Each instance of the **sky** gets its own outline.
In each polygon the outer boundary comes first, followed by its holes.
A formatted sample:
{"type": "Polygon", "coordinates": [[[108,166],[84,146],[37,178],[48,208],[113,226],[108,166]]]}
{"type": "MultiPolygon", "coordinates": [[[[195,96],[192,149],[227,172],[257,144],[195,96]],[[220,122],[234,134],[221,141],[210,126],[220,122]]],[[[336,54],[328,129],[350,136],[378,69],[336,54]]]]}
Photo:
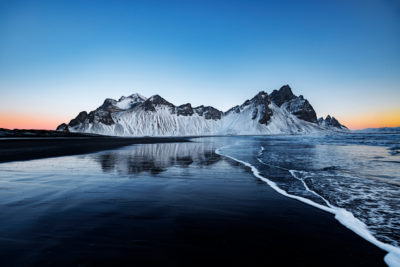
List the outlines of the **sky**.
{"type": "Polygon", "coordinates": [[[0,128],[54,129],[63,122],[68,122],[82,110],[91,111],[101,105],[106,97],[118,99],[137,92],[147,97],[158,94],[174,104],[210,105],[224,111],[251,98],[262,89],[268,93],[288,83],[295,94],[306,96],[319,116],[333,115],[342,123],[353,129],[389,126],[400,126],[400,2],[396,0],[274,1],[166,1],[100,1],[70,0],[34,1],[0,0],[0,128]]]}

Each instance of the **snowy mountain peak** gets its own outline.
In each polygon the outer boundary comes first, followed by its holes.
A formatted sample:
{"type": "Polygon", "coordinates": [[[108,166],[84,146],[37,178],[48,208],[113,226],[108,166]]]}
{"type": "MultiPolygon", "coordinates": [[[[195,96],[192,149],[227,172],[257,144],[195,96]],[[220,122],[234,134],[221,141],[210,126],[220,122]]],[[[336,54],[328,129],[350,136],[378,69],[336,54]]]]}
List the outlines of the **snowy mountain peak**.
{"type": "Polygon", "coordinates": [[[169,102],[157,94],[158,95],[154,95],[150,97],[150,98],[145,101],[146,102],[152,103],[154,105],[160,105],[171,106],[176,107],[171,103],[169,102]]]}
{"type": "Polygon", "coordinates": [[[347,128],[342,125],[335,119],[329,116],[325,119],[317,120],[315,112],[310,103],[302,96],[297,97],[287,84],[278,90],[274,90],[270,95],[262,90],[252,98],[237,106],[230,109],[225,113],[213,107],[203,105],[194,107],[189,103],[176,106],[158,95],[153,95],[149,99],[139,94],[133,94],[127,97],[122,97],[117,101],[113,99],[106,99],[100,107],[88,113],[84,111],[79,113],[77,117],[71,120],[69,124],[61,124],[56,130],[65,131],[125,136],[138,136],[151,135],[155,136],[243,134],[285,134],[318,132],[329,130],[346,130],[347,128]]]}
{"type": "Polygon", "coordinates": [[[308,100],[303,97],[303,95],[297,96],[293,93],[289,85],[284,85],[279,90],[275,90],[270,94],[271,101],[279,107],[286,109],[290,113],[294,115],[299,119],[313,123],[317,123],[317,118],[316,113],[312,106],[308,101],[308,100]]]}
{"type": "Polygon", "coordinates": [[[190,103],[186,103],[188,104],[179,105],[181,106],[176,107],[176,114],[179,116],[192,116],[194,113],[194,111],[190,103]]]}
{"type": "Polygon", "coordinates": [[[148,99],[142,95],[138,93],[135,93],[127,97],[130,98],[137,100],[135,101],[140,101],[142,102],[148,99]]]}
{"type": "Polygon", "coordinates": [[[299,119],[313,123],[317,123],[317,118],[316,113],[311,105],[306,98],[305,100],[302,95],[298,97],[294,96],[296,97],[294,98],[289,101],[283,103],[281,107],[286,109],[287,110],[292,114],[299,118],[299,119]]]}
{"type": "Polygon", "coordinates": [[[156,111],[156,107],[161,107],[163,106],[167,108],[173,112],[175,111],[175,105],[174,105],[158,95],[153,95],[145,101],[143,103],[144,108],[146,111],[150,111],[154,112],[156,111]]]}
{"type": "Polygon", "coordinates": [[[269,96],[266,92],[262,91],[261,90],[258,94],[251,99],[250,100],[246,100],[242,105],[234,107],[235,108],[231,109],[226,113],[227,115],[236,113],[245,112],[251,111],[251,120],[257,120],[258,123],[266,125],[270,119],[272,115],[272,111],[270,107],[269,106],[271,103],[269,96]]]}
{"type": "Polygon", "coordinates": [[[271,94],[271,101],[275,103],[278,107],[282,106],[282,104],[296,98],[296,97],[292,92],[291,87],[288,85],[284,85],[278,90],[274,90],[271,94]]]}
{"type": "Polygon", "coordinates": [[[213,119],[214,120],[220,120],[224,113],[221,111],[210,106],[206,106],[200,105],[202,106],[195,107],[194,110],[198,115],[203,117],[207,120],[213,119]]]}
{"type": "Polygon", "coordinates": [[[87,112],[85,111],[81,111],[83,112],[80,112],[76,118],[71,120],[69,124],[69,126],[73,127],[80,124],[84,122],[88,116],[87,112]]]}
{"type": "Polygon", "coordinates": [[[270,100],[269,96],[266,92],[262,91],[260,91],[257,95],[253,97],[253,98],[249,101],[255,105],[268,105],[270,104],[270,100]]]}
{"type": "Polygon", "coordinates": [[[233,112],[235,113],[239,113],[245,109],[246,107],[251,106],[251,107],[264,106],[269,107],[267,106],[271,103],[269,97],[267,93],[263,91],[260,91],[258,94],[251,99],[246,100],[244,103],[239,106],[236,106],[228,110],[225,114],[228,114],[233,112]]]}
{"type": "Polygon", "coordinates": [[[118,101],[119,103],[124,102],[129,102],[129,101],[133,103],[143,102],[146,101],[147,98],[141,95],[142,94],[134,93],[136,94],[132,94],[129,96],[121,96],[119,100],[118,101]]]}
{"type": "Polygon", "coordinates": [[[99,110],[107,110],[112,111],[118,109],[123,110],[127,110],[132,108],[139,103],[143,103],[146,99],[145,97],[141,95],[136,93],[131,95],[127,97],[123,96],[117,101],[113,99],[109,98],[107,98],[104,102],[98,109],[99,110]]]}
{"type": "Polygon", "coordinates": [[[339,123],[339,121],[334,117],[329,115],[328,114],[324,120],[321,116],[318,120],[318,124],[323,127],[330,128],[334,128],[346,130],[348,129],[347,127],[339,123]]]}
{"type": "Polygon", "coordinates": [[[108,97],[98,109],[108,109],[114,107],[115,107],[118,102],[116,100],[109,98],[108,97]]]}

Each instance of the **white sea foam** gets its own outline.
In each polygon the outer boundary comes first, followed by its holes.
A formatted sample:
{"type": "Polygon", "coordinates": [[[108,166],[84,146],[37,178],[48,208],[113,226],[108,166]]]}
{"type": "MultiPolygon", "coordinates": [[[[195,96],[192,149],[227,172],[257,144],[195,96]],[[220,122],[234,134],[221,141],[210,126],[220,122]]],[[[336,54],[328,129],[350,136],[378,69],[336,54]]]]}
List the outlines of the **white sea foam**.
{"type": "MultiPolygon", "coordinates": [[[[278,185],[274,182],[261,175],[259,170],[251,164],[221,152],[222,149],[228,147],[228,146],[216,149],[215,153],[231,159],[244,165],[250,168],[254,176],[267,183],[272,189],[281,194],[288,197],[302,202],[325,211],[334,214],[336,219],[343,225],[363,238],[380,248],[388,252],[384,258],[386,264],[391,267],[400,267],[400,248],[382,242],[376,239],[369,231],[366,225],[358,219],[350,212],[344,209],[332,205],[324,198],[309,188],[302,179],[295,175],[295,170],[288,170],[294,178],[301,180],[306,190],[319,197],[327,204],[327,206],[319,204],[313,201],[303,197],[290,194],[278,187],[278,185]]],[[[260,156],[264,149],[262,146],[258,155],[260,156]]],[[[262,163],[263,163],[258,157],[257,159],[262,163]]]]}

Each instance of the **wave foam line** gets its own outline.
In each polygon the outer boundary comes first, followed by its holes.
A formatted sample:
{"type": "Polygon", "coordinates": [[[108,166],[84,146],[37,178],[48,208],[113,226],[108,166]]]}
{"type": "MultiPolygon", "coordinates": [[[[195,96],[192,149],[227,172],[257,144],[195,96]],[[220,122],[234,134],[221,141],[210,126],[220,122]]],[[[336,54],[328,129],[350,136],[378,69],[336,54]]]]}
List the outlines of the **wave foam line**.
{"type": "MultiPolygon", "coordinates": [[[[325,211],[334,214],[336,219],[343,225],[363,238],[373,244],[389,253],[385,255],[384,260],[387,265],[391,267],[400,267],[400,248],[382,242],[378,240],[368,231],[367,226],[363,222],[358,219],[350,212],[342,208],[336,207],[332,205],[326,200],[320,196],[324,200],[326,201],[329,207],[316,203],[306,198],[290,194],[278,187],[276,183],[272,181],[261,175],[259,170],[254,166],[247,162],[243,161],[231,156],[221,153],[221,149],[226,148],[225,146],[220,148],[216,149],[215,153],[221,156],[229,158],[246,166],[250,168],[254,176],[258,178],[266,183],[273,189],[277,192],[285,196],[302,202],[325,211]]],[[[264,148],[262,147],[258,155],[259,155],[263,152],[264,148]]]]}

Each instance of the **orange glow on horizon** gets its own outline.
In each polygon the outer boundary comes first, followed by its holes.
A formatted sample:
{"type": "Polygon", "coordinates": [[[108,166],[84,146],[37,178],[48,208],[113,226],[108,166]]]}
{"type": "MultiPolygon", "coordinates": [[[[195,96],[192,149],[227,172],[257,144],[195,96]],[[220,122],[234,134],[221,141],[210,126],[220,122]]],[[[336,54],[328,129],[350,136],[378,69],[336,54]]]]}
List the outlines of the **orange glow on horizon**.
{"type": "Polygon", "coordinates": [[[400,127],[400,108],[397,109],[386,110],[374,112],[369,112],[365,114],[355,114],[351,116],[347,116],[343,118],[339,121],[350,129],[355,130],[369,128],[392,127],[400,127]]]}
{"type": "Polygon", "coordinates": [[[15,129],[38,129],[51,130],[55,130],[57,126],[63,122],[63,119],[35,114],[10,113],[2,113],[0,116],[0,128],[15,129]]]}
{"type": "MultiPolygon", "coordinates": [[[[34,114],[10,113],[2,113],[0,116],[0,128],[15,129],[36,129],[55,130],[57,126],[64,122],[69,122],[70,118],[58,118],[46,115],[34,114]]],[[[400,127],[400,108],[395,110],[389,110],[378,112],[372,112],[365,114],[356,114],[349,116],[338,118],[340,122],[352,130],[368,128],[391,127],[400,127]]]]}

